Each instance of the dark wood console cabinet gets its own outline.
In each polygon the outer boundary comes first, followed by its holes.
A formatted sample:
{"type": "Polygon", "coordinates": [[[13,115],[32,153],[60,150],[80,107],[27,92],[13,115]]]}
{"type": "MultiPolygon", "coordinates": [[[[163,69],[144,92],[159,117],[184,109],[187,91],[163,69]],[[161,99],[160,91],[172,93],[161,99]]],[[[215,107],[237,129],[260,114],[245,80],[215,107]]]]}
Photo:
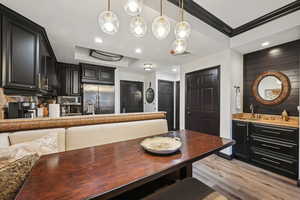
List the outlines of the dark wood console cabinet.
{"type": "Polygon", "coordinates": [[[233,137],[236,141],[236,145],[233,146],[233,150],[234,156],[238,159],[248,162],[254,165],[274,172],[294,179],[298,179],[299,145],[299,128],[286,127],[271,125],[267,125],[259,123],[246,122],[238,121],[233,121],[233,137]]]}

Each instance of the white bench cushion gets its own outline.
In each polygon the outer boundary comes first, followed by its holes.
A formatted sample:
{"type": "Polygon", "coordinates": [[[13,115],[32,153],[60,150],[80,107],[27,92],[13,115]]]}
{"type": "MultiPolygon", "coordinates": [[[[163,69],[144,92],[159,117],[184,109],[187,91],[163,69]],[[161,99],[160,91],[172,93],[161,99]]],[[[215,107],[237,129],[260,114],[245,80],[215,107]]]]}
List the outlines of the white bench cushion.
{"type": "Polygon", "coordinates": [[[30,142],[34,140],[39,139],[46,135],[51,134],[57,134],[58,136],[58,148],[59,152],[64,152],[65,150],[65,129],[61,128],[62,129],[44,129],[28,131],[23,131],[15,132],[11,134],[9,134],[9,140],[11,145],[28,142],[30,142]]]}
{"type": "Polygon", "coordinates": [[[4,148],[9,146],[10,145],[9,142],[8,133],[0,133],[0,148],[4,148]]]}
{"type": "Polygon", "coordinates": [[[160,119],[156,120],[151,120],[141,121],[122,123],[117,123],[96,125],[76,127],[68,128],[66,132],[66,150],[72,150],[94,146],[117,142],[124,141],[137,138],[144,137],[166,133],[168,132],[167,121],[164,119],[160,119]]]}

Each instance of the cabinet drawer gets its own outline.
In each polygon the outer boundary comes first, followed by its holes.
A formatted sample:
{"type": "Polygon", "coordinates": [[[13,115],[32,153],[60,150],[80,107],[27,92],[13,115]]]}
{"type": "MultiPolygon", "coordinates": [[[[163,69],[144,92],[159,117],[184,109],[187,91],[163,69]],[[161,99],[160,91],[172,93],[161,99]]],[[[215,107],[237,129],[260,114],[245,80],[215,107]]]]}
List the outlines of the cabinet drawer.
{"type": "Polygon", "coordinates": [[[290,128],[275,126],[269,126],[257,124],[252,124],[250,128],[250,131],[251,135],[262,137],[264,138],[277,139],[288,142],[291,142],[297,144],[298,142],[298,129],[296,128],[290,128]]]}
{"type": "Polygon", "coordinates": [[[282,154],[285,154],[293,158],[297,159],[298,157],[298,145],[297,145],[293,143],[283,142],[276,140],[260,138],[260,137],[251,136],[250,143],[251,141],[251,146],[253,146],[262,149],[266,149],[266,150],[282,154]]]}
{"type": "Polygon", "coordinates": [[[251,162],[257,164],[262,167],[272,171],[278,172],[293,178],[297,178],[298,175],[297,171],[298,167],[298,163],[297,160],[293,159],[290,159],[276,156],[270,155],[264,152],[253,150],[252,149],[251,156],[251,162]]]}

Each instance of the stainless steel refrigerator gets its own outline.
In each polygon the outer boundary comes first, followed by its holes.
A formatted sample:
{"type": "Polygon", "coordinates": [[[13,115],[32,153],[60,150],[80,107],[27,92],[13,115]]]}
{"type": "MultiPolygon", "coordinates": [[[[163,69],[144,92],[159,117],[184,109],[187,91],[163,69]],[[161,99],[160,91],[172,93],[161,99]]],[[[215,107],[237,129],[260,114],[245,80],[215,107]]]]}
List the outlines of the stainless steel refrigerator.
{"type": "Polygon", "coordinates": [[[106,85],[88,84],[84,84],[83,87],[83,113],[86,114],[111,114],[115,112],[115,90],[114,86],[106,85]]]}

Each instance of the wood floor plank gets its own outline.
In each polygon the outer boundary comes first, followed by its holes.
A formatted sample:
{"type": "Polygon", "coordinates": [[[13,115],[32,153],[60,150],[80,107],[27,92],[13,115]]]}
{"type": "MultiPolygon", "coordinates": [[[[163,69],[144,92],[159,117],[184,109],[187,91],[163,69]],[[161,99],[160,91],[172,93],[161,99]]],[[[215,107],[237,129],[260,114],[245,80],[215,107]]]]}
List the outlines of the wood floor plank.
{"type": "Polygon", "coordinates": [[[193,176],[200,180],[224,195],[233,200],[300,200],[300,189],[297,185],[296,181],[262,169],[237,160],[226,160],[213,154],[212,156],[197,162],[193,166],[193,176]]]}

